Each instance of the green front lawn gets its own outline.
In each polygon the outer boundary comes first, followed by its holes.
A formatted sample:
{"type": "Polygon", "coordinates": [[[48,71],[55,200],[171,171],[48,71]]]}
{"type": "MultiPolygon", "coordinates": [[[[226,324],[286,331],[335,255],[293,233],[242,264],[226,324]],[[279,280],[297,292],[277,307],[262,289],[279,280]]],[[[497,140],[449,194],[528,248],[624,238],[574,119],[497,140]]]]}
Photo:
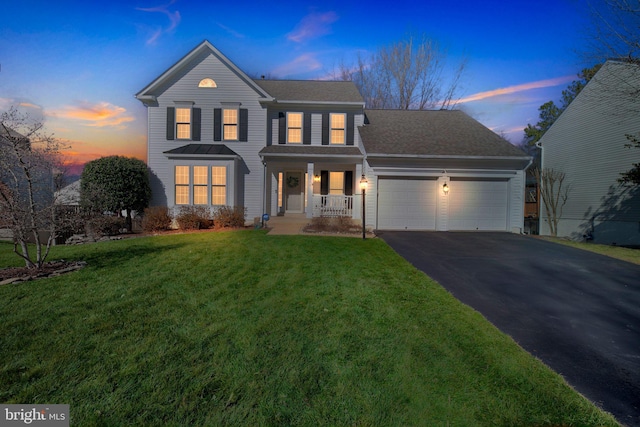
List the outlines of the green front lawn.
{"type": "MultiPolygon", "coordinates": [[[[560,377],[524,351],[484,319],[395,254],[382,240],[333,237],[269,236],[258,230],[140,238],[74,247],[56,247],[53,257],[88,261],[88,268],[60,277],[0,287],[0,401],[10,403],[70,403],[73,425],[253,425],[369,425],[512,426],[516,425],[611,426],[617,423],[574,391],[560,377]]],[[[0,266],[21,264],[4,243],[0,247],[0,266]]]]}
{"type": "Polygon", "coordinates": [[[629,262],[640,265],[640,249],[635,249],[616,246],[598,244],[572,241],[567,239],[550,237],[548,236],[541,236],[542,239],[588,251],[596,253],[629,262]]]}

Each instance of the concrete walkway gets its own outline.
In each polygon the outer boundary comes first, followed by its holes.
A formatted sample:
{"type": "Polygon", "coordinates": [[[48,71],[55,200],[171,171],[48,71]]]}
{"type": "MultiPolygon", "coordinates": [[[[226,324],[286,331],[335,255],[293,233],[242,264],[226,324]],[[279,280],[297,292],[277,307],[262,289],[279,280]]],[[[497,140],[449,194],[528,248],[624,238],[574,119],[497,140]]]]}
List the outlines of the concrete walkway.
{"type": "Polygon", "coordinates": [[[306,214],[288,214],[285,216],[274,216],[268,221],[267,226],[270,230],[267,234],[274,235],[290,235],[303,234],[303,228],[312,221],[306,217],[306,214]]]}

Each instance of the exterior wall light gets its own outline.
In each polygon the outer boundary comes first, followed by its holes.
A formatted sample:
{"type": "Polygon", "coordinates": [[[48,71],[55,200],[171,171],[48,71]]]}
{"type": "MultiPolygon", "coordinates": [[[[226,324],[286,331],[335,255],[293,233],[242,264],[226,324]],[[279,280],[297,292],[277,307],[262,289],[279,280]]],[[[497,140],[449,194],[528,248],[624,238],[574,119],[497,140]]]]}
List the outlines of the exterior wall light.
{"type": "Polygon", "coordinates": [[[447,195],[449,192],[449,187],[447,183],[444,183],[442,189],[444,194],[447,195]]]}
{"type": "Polygon", "coordinates": [[[321,179],[320,175],[316,174],[313,177],[313,182],[317,183],[321,181],[321,179]]]}

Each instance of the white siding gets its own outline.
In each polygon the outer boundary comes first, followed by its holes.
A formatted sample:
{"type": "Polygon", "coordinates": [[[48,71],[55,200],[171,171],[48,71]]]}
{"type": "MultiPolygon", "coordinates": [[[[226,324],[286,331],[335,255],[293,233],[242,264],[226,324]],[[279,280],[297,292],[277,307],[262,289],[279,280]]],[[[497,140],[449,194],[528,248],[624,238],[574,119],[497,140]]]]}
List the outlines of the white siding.
{"type": "Polygon", "coordinates": [[[234,201],[247,208],[247,219],[250,223],[253,218],[262,214],[263,168],[258,152],[266,143],[266,111],[258,102],[259,94],[211,52],[195,58],[188,67],[156,91],[158,105],[148,107],[148,163],[153,175],[152,182],[153,199],[151,204],[172,206],[173,182],[173,166],[175,162],[169,160],[163,152],[189,144],[223,143],[243,158],[236,169],[235,186],[239,200],[234,201]],[[201,109],[201,141],[166,140],[166,108],[180,101],[193,102],[193,107],[201,109]],[[248,142],[231,141],[213,142],[213,108],[221,108],[224,102],[240,103],[240,108],[248,108],[248,142]],[[213,78],[218,88],[198,88],[199,81],[207,77],[213,78]]]}
{"type": "MultiPolygon", "coordinates": [[[[640,162],[640,150],[625,148],[625,134],[636,134],[640,129],[640,97],[633,101],[629,98],[612,100],[609,86],[612,71],[619,75],[628,71],[623,64],[607,63],[556,121],[541,140],[543,148],[543,167],[566,172],[565,185],[569,186],[568,198],[559,225],[559,235],[580,240],[593,229],[594,241],[599,243],[640,244],[640,201],[638,196],[633,197],[617,183],[620,173],[630,169],[633,163],[640,162]]],[[[543,205],[541,208],[541,234],[550,234],[543,205]]],[[[640,79],[640,71],[635,70],[635,80],[640,79]]]]}

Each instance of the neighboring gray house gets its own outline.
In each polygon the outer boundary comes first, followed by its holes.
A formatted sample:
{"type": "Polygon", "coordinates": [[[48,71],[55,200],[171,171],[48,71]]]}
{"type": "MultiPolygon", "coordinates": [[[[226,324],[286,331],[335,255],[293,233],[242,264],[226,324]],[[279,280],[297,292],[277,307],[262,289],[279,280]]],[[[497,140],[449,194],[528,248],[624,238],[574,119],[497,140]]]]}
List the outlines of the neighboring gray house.
{"type": "MultiPolygon", "coordinates": [[[[629,170],[633,163],[640,163],[640,150],[633,148],[625,148],[627,134],[640,135],[640,94],[632,95],[631,90],[640,88],[640,66],[616,61],[608,61],[577,96],[540,140],[542,151],[542,166],[566,173],[565,184],[569,186],[568,198],[558,225],[558,235],[569,237],[575,240],[592,240],[597,243],[624,245],[640,245],[640,195],[637,189],[626,188],[617,182],[621,172],[629,170]]],[[[543,204],[540,205],[541,234],[549,235],[549,227],[543,204]]]]}
{"type": "Polygon", "coordinates": [[[324,81],[253,80],[208,42],[204,41],[135,96],[148,107],[148,162],[152,179],[153,205],[226,205],[247,207],[249,221],[262,215],[348,216],[361,220],[360,179],[364,175],[368,182],[366,205],[366,226],[377,229],[444,230],[495,230],[521,232],[523,224],[524,169],[530,164],[530,157],[460,111],[411,111],[365,110],[363,100],[353,82],[324,81]]]}

